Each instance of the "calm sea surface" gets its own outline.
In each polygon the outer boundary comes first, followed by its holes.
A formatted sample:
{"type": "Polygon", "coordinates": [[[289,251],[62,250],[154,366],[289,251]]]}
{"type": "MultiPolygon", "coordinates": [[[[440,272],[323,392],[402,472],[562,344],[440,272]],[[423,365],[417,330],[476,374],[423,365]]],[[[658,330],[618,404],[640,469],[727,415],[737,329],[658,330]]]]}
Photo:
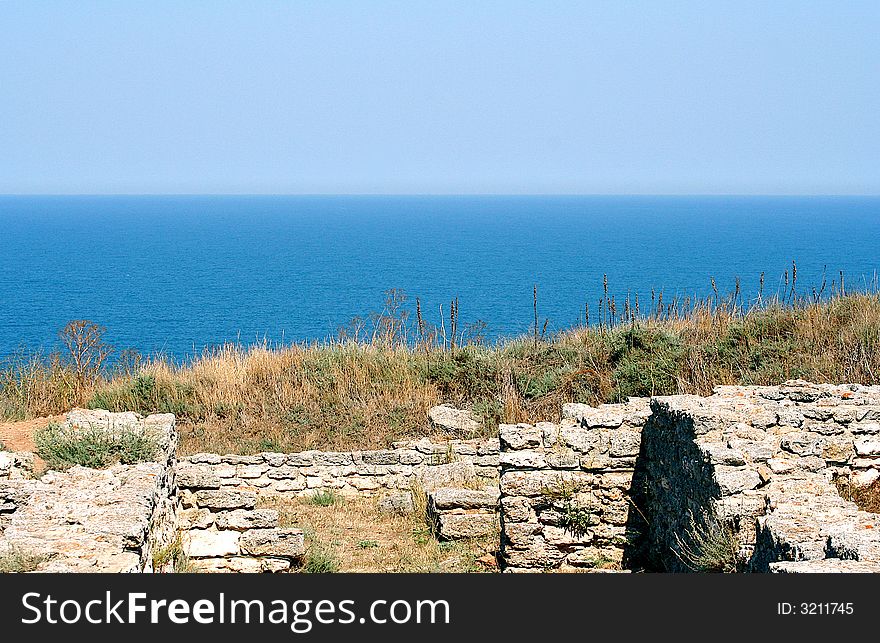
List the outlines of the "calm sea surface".
{"type": "Polygon", "coordinates": [[[541,321],[548,317],[550,331],[581,322],[586,301],[595,316],[604,273],[617,299],[639,291],[642,302],[649,301],[652,286],[666,296],[707,295],[713,275],[721,290],[730,290],[739,275],[746,297],[756,294],[760,272],[767,272],[766,291],[773,292],[795,259],[802,293],[819,284],[826,265],[829,283],[843,269],[849,287],[866,286],[880,267],[880,197],[830,197],[200,197],[0,197],[0,357],[21,349],[53,349],[59,328],[72,319],[90,319],[105,325],[112,344],[184,358],[216,343],[326,339],[351,318],[381,308],[384,290],[396,287],[421,298],[425,316],[436,322],[438,306],[458,296],[462,323],[485,319],[491,338],[526,333],[532,322],[532,286],[538,284],[541,321]]]}

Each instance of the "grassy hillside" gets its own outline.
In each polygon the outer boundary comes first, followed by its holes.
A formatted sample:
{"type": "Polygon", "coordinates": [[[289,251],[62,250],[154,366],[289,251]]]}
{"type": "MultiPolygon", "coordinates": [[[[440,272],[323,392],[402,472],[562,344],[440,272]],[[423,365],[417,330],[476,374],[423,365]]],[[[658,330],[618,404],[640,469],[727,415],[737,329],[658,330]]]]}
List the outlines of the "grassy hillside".
{"type": "Polygon", "coordinates": [[[182,452],[208,451],[249,453],[264,450],[338,449],[386,446],[390,441],[430,434],[425,410],[443,401],[471,408],[482,419],[484,435],[494,434],[498,422],[558,420],[560,404],[569,400],[594,404],[653,394],[691,393],[708,394],[717,384],[771,384],[795,377],[820,382],[880,383],[880,295],[848,294],[821,301],[795,299],[745,309],[731,302],[702,301],[683,309],[659,306],[647,314],[634,312],[628,302],[619,314],[612,301],[602,322],[543,339],[538,323],[532,336],[485,346],[476,331],[469,334],[450,328],[451,338],[427,327],[419,314],[413,323],[397,308],[374,317],[368,335],[359,330],[333,343],[281,347],[228,345],[211,350],[187,364],[122,354],[111,369],[67,355],[19,356],[0,370],[0,417],[13,420],[58,413],[77,405],[118,410],[173,412],[181,418],[182,452]]]}

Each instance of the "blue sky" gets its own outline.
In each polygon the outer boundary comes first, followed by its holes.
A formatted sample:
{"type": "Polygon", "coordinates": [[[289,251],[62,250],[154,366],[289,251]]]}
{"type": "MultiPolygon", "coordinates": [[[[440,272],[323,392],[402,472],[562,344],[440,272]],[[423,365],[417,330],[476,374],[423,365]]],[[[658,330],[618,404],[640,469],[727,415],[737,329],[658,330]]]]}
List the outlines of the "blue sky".
{"type": "Polygon", "coordinates": [[[40,1],[0,1],[0,193],[880,193],[880,3],[876,1],[645,2],[454,2],[434,1],[206,2],[40,1]]]}

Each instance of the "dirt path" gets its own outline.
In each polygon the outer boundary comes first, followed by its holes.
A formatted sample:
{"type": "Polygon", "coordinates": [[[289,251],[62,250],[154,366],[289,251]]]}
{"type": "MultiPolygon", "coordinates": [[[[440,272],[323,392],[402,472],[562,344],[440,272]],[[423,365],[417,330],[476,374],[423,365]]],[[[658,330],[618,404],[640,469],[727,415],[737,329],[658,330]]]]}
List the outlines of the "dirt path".
{"type": "Polygon", "coordinates": [[[33,435],[36,430],[46,427],[51,422],[60,423],[64,421],[66,416],[62,415],[53,416],[17,422],[4,422],[0,423],[0,441],[4,446],[5,450],[14,451],[27,451],[32,452],[36,449],[33,440],[33,435]]]}

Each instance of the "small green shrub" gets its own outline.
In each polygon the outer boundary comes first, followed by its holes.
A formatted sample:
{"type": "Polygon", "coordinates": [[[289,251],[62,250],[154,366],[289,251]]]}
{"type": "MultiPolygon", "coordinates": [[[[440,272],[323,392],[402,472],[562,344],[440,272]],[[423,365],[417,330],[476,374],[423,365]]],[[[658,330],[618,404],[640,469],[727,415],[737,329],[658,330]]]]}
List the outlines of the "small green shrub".
{"type": "Polygon", "coordinates": [[[675,534],[677,546],[673,548],[673,553],[690,571],[699,572],[733,573],[741,570],[744,563],[740,550],[740,542],[738,534],[732,525],[713,516],[703,517],[698,523],[691,515],[690,524],[683,538],[675,534]]]}
{"type": "Polygon", "coordinates": [[[153,568],[155,572],[160,573],[165,572],[170,565],[172,573],[193,573],[196,569],[186,552],[183,543],[182,535],[178,533],[175,539],[166,546],[154,549],[152,556],[153,568]]]}
{"type": "Polygon", "coordinates": [[[336,573],[339,569],[339,563],[336,557],[328,548],[314,544],[308,548],[300,569],[301,573],[336,573]]]}
{"type": "MultiPolygon", "coordinates": [[[[206,414],[203,405],[198,402],[194,387],[187,383],[161,381],[151,374],[140,374],[135,377],[98,389],[87,404],[88,408],[99,408],[114,411],[134,411],[145,415],[153,413],[172,413],[179,417],[194,420],[203,420],[206,414]]],[[[223,413],[234,414],[236,409],[223,407],[219,410],[223,413]]]]}
{"type": "Polygon", "coordinates": [[[667,332],[642,328],[635,326],[619,332],[615,338],[609,360],[614,365],[613,378],[616,398],[621,400],[632,397],[675,394],[678,388],[678,377],[686,352],[679,337],[667,332]]]}
{"type": "Polygon", "coordinates": [[[321,490],[307,497],[307,502],[310,504],[323,507],[327,507],[342,502],[342,498],[338,494],[331,490],[321,490]]]}
{"type": "Polygon", "coordinates": [[[50,468],[62,470],[77,465],[92,468],[103,468],[115,463],[130,464],[154,459],[158,448],[157,440],[143,431],[129,429],[110,431],[93,428],[72,428],[50,423],[45,429],[35,432],[34,437],[38,455],[46,461],[50,468]]]}
{"type": "Polygon", "coordinates": [[[590,529],[597,524],[597,519],[592,509],[578,503],[575,497],[577,489],[573,484],[560,481],[555,484],[542,489],[542,495],[559,513],[558,525],[577,538],[582,538],[590,533],[590,529]]]}
{"type": "Polygon", "coordinates": [[[13,547],[0,556],[0,573],[26,573],[36,571],[40,564],[48,560],[48,556],[27,551],[18,547],[13,547]]]}
{"type": "Polygon", "coordinates": [[[375,541],[369,540],[362,540],[357,543],[357,547],[361,549],[367,549],[376,548],[380,545],[375,541]]]}
{"type": "Polygon", "coordinates": [[[595,517],[589,508],[578,506],[572,499],[563,503],[560,514],[559,526],[566,530],[576,538],[582,538],[590,533],[590,528],[596,525],[596,521],[595,517]]]}

